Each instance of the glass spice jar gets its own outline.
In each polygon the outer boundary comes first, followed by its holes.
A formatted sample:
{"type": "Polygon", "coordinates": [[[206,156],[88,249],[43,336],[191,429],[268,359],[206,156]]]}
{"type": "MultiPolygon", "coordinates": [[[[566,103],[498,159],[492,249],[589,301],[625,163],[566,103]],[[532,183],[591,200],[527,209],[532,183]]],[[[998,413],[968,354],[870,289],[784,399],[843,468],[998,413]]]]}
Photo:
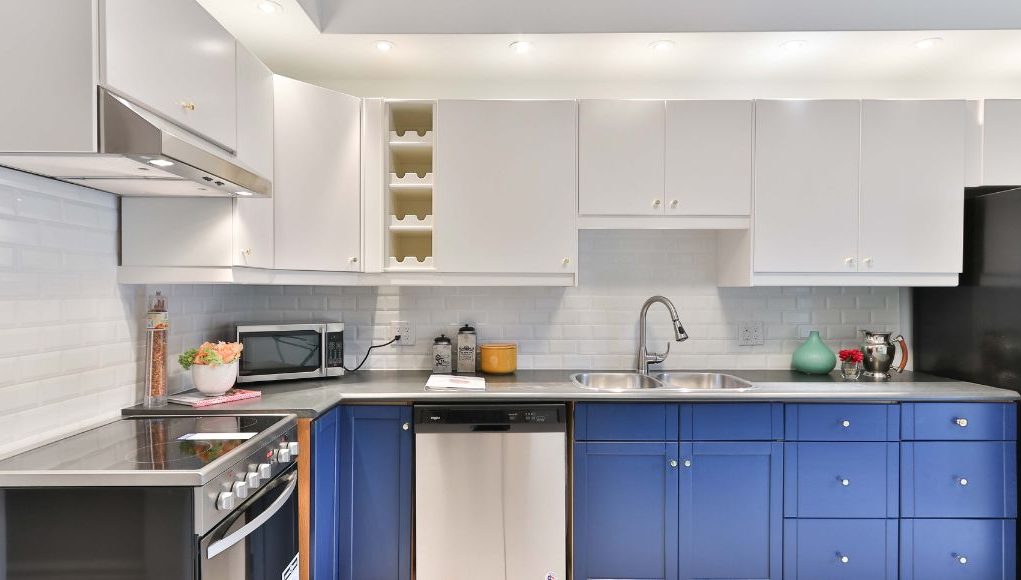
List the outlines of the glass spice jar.
{"type": "Polygon", "coordinates": [[[145,386],[144,407],[161,407],[167,404],[168,342],[169,323],[166,298],[158,291],[148,298],[148,310],[145,320],[146,341],[145,354],[145,386]]]}

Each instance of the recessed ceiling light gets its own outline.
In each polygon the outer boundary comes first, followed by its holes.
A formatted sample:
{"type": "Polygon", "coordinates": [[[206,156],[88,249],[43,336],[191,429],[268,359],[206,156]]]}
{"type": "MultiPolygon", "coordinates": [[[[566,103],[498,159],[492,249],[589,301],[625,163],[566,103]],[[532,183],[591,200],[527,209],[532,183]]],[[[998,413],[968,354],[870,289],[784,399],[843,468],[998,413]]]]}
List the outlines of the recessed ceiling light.
{"type": "Polygon", "coordinates": [[[149,164],[160,167],[169,167],[175,164],[171,161],[163,159],[153,159],[148,161],[149,164]]]}
{"type": "Polygon", "coordinates": [[[392,50],[395,46],[392,42],[385,40],[379,40],[375,42],[375,47],[381,52],[388,52],[392,50]]]}
{"type": "Polygon", "coordinates": [[[235,194],[239,196],[249,196],[253,195],[251,192],[247,191],[236,191],[235,194]]]}
{"type": "Polygon", "coordinates": [[[943,40],[941,37],[933,37],[929,38],[923,39],[914,43],[914,48],[921,50],[926,50],[931,49],[939,45],[943,40]]]}
{"type": "Polygon", "coordinates": [[[780,48],[784,50],[794,52],[799,51],[807,46],[807,41],[800,39],[795,39],[784,42],[780,44],[780,48]]]}
{"type": "Polygon", "coordinates": [[[653,50],[657,52],[666,52],[671,50],[675,47],[675,43],[670,40],[658,40],[649,44],[649,47],[653,50]]]}
{"type": "Polygon", "coordinates": [[[282,12],[283,8],[281,4],[272,0],[262,0],[258,2],[257,7],[262,13],[269,15],[275,14],[282,12]]]}
{"type": "Polygon", "coordinates": [[[509,46],[513,51],[519,54],[524,54],[529,52],[532,48],[532,44],[528,41],[520,40],[522,41],[518,41],[512,42],[509,46]]]}

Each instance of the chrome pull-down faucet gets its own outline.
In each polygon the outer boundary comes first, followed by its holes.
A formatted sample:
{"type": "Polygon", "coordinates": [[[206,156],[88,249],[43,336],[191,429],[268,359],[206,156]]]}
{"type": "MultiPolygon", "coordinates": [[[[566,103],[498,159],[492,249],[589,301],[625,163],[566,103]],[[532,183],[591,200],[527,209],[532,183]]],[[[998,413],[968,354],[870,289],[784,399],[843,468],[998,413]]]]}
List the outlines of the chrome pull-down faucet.
{"type": "Polygon", "coordinates": [[[675,341],[680,342],[687,340],[688,336],[680,321],[675,307],[671,301],[665,297],[657,295],[649,298],[642,306],[639,323],[639,345],[636,360],[636,371],[642,374],[648,374],[650,364],[655,364],[663,362],[669,354],[671,344],[667,342],[667,351],[661,354],[648,352],[646,342],[647,313],[650,307],[657,302],[663,304],[668,310],[672,320],[675,337],[675,341]]]}

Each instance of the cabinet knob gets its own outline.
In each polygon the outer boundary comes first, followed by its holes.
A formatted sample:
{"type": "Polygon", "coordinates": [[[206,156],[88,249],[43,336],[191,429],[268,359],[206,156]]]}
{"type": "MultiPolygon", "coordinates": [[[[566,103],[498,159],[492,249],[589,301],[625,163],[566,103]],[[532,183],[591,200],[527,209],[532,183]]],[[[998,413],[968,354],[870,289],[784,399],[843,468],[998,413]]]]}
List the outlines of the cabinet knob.
{"type": "Polygon", "coordinates": [[[848,257],[843,261],[850,267],[854,267],[855,263],[855,258],[853,257],[848,257]]]}
{"type": "Polygon", "coordinates": [[[246,248],[242,250],[242,254],[247,257],[248,255],[249,257],[252,253],[252,249],[250,248],[246,248]]]}
{"type": "Polygon", "coordinates": [[[692,463],[693,462],[689,459],[685,459],[687,460],[684,460],[683,465],[686,467],[691,467],[692,463]]]}
{"type": "Polygon", "coordinates": [[[871,257],[867,257],[862,260],[862,261],[866,266],[867,267],[871,267],[872,265],[873,260],[871,257]]]}
{"type": "Polygon", "coordinates": [[[197,108],[194,102],[186,101],[182,101],[179,103],[182,108],[189,111],[193,111],[197,108]]]}
{"type": "Polygon", "coordinates": [[[670,205],[669,203],[670,208],[675,209],[677,208],[679,204],[679,200],[675,199],[673,200],[671,200],[670,205]]]}
{"type": "Polygon", "coordinates": [[[958,562],[959,564],[964,565],[968,563],[968,558],[964,555],[959,554],[955,553],[953,556],[954,560],[958,562]]]}
{"type": "Polygon", "coordinates": [[[849,479],[838,476],[837,478],[839,481],[841,485],[846,487],[850,485],[850,481],[849,479]]]}
{"type": "Polygon", "coordinates": [[[965,418],[957,418],[953,421],[958,427],[964,428],[968,426],[968,420],[965,418]]]}
{"type": "Polygon", "coordinates": [[[662,202],[663,201],[659,199],[655,199],[652,203],[652,205],[654,208],[658,208],[661,206],[662,202]]]}
{"type": "Polygon", "coordinates": [[[350,257],[349,260],[349,262],[353,263],[357,263],[359,259],[357,258],[359,257],[350,257]]]}
{"type": "Polygon", "coordinates": [[[409,422],[406,422],[402,424],[402,430],[406,431],[410,430],[411,426],[409,422]]]}
{"type": "Polygon", "coordinates": [[[671,468],[675,468],[678,467],[678,461],[674,459],[673,459],[669,461],[669,464],[671,468]]]}
{"type": "Polygon", "coordinates": [[[569,257],[564,257],[562,260],[562,265],[566,265],[570,264],[570,260],[571,261],[569,257]]]}
{"type": "Polygon", "coordinates": [[[967,478],[963,477],[958,478],[958,480],[959,486],[967,486],[969,482],[967,478]]]}
{"type": "Polygon", "coordinates": [[[846,555],[838,553],[837,555],[838,557],[838,561],[844,564],[850,563],[849,562],[849,557],[846,555]]]}
{"type": "Polygon", "coordinates": [[[848,428],[851,426],[851,422],[850,421],[845,419],[841,421],[841,426],[844,428],[848,428]]]}

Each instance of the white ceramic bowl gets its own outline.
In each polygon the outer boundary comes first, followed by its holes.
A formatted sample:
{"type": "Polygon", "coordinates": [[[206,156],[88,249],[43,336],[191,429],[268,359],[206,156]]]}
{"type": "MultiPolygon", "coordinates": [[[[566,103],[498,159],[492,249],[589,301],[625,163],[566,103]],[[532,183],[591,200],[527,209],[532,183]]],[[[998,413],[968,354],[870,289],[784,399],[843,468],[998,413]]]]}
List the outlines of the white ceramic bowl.
{"type": "Polygon", "coordinates": [[[194,386],[199,392],[207,396],[218,396],[224,394],[233,387],[236,382],[238,371],[238,360],[230,363],[215,366],[205,365],[193,365],[191,369],[194,386]]]}

